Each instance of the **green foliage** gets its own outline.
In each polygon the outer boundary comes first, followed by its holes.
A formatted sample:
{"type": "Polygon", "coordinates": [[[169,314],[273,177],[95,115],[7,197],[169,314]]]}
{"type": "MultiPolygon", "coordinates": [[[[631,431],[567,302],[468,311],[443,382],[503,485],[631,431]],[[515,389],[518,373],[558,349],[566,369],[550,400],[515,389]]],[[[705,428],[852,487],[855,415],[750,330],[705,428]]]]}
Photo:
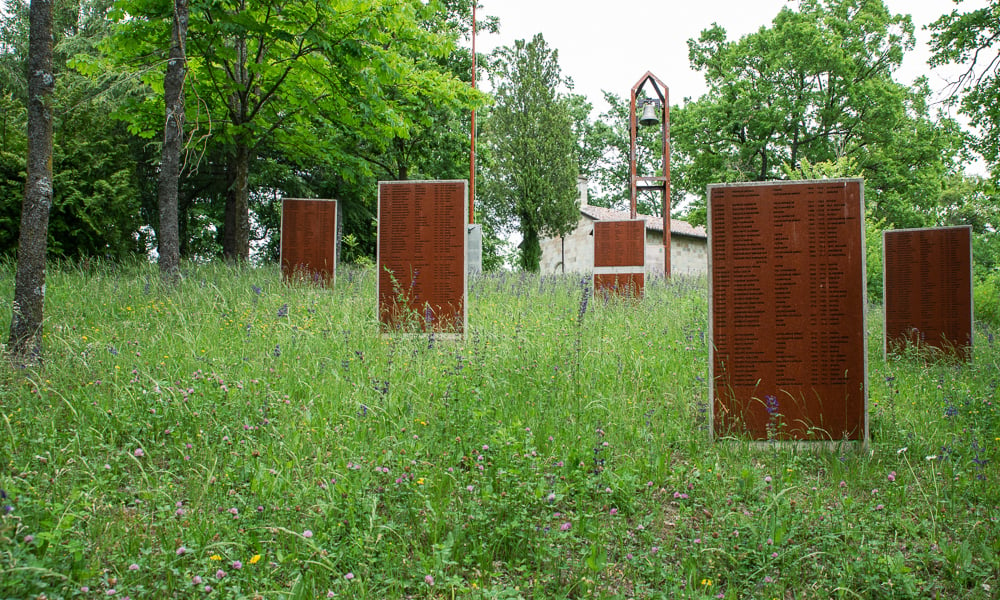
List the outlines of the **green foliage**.
{"type": "Polygon", "coordinates": [[[953,99],[959,102],[962,113],[970,117],[971,124],[979,129],[979,134],[975,139],[975,147],[993,168],[995,177],[1000,175],[1000,115],[997,108],[1000,101],[1000,0],[990,0],[986,6],[966,12],[955,9],[931,24],[933,56],[929,62],[933,66],[956,64],[966,69],[952,85],[953,99]]]}
{"type": "Polygon", "coordinates": [[[1000,271],[994,271],[975,281],[974,286],[974,296],[973,300],[975,317],[980,322],[993,329],[1000,329],[1000,271]]]}
{"type": "MultiPolygon", "coordinates": [[[[460,341],[421,336],[380,336],[374,320],[375,272],[344,267],[334,289],[282,283],[277,269],[185,264],[178,288],[162,286],[156,265],[92,261],[49,269],[45,371],[0,371],[0,491],[0,598],[68,598],[113,597],[335,597],[604,598],[645,598],[989,598],[1000,560],[1000,534],[990,525],[1000,501],[995,471],[1000,413],[995,396],[1000,352],[995,329],[981,322],[975,333],[975,365],[929,361],[915,353],[883,359],[879,310],[868,314],[871,444],[867,449],[797,449],[710,442],[707,437],[708,322],[705,279],[649,280],[642,304],[592,298],[579,279],[504,272],[474,279],[469,293],[469,333],[460,341]]],[[[10,298],[12,264],[0,262],[0,298],[10,298]]]]}
{"type": "MultiPolygon", "coordinates": [[[[597,190],[588,200],[592,205],[628,211],[630,199],[629,183],[630,179],[629,164],[630,142],[629,123],[630,99],[605,92],[604,97],[610,107],[593,126],[590,136],[595,140],[595,145],[603,142],[603,150],[601,158],[596,165],[589,167],[588,174],[592,182],[596,184],[597,190]]],[[[661,175],[660,130],[655,127],[639,127],[637,131],[637,172],[646,175],[661,175]]],[[[637,196],[637,213],[658,216],[662,213],[659,191],[652,195],[640,192],[637,196]]],[[[671,199],[681,199],[674,176],[672,171],[671,199]]]]}
{"type": "Polygon", "coordinates": [[[572,100],[559,94],[559,88],[567,83],[563,78],[558,63],[558,53],[549,47],[540,33],[529,42],[518,40],[513,46],[497,49],[491,74],[494,86],[495,106],[483,128],[484,137],[492,152],[493,162],[485,173],[484,198],[498,228],[515,221],[522,235],[521,267],[529,271],[538,271],[541,254],[539,239],[543,236],[555,237],[569,233],[579,220],[576,185],[578,170],[576,138],[573,129],[572,100]]]}
{"type": "MultiPolygon", "coordinates": [[[[137,182],[139,163],[146,156],[131,141],[124,128],[110,121],[107,116],[121,103],[121,95],[104,87],[103,81],[95,82],[82,77],[67,66],[68,57],[78,52],[92,51],[94,43],[106,33],[101,1],[61,3],[54,12],[56,43],[54,57],[54,70],[57,82],[53,103],[54,128],[53,203],[50,213],[48,252],[55,257],[99,256],[121,258],[146,250],[146,240],[140,235],[140,212],[141,198],[137,182]]],[[[17,248],[21,207],[24,189],[24,158],[26,149],[24,120],[25,104],[23,75],[25,55],[19,54],[27,45],[26,3],[13,3],[10,12],[0,23],[0,82],[8,93],[0,99],[0,144],[4,149],[0,164],[0,221],[7,225],[0,234],[0,254],[13,255],[17,248]]]]}
{"type": "MultiPolygon", "coordinates": [[[[195,3],[191,5],[187,96],[190,142],[181,200],[182,236],[187,211],[199,206],[221,226],[227,209],[234,220],[244,188],[246,205],[254,215],[249,239],[265,242],[262,258],[273,258],[277,245],[274,195],[304,195],[336,198],[346,205],[345,224],[368,248],[375,248],[370,222],[374,209],[374,181],[411,173],[428,178],[454,177],[466,160],[455,143],[462,137],[461,113],[481,100],[453,71],[462,65],[455,43],[466,27],[457,14],[470,7],[467,0],[426,3],[415,0],[322,1],[270,0],[266,2],[195,3]],[[221,187],[206,179],[221,178],[226,183],[221,187]]],[[[146,87],[117,113],[135,135],[155,138],[163,127],[162,72],[170,27],[169,4],[158,0],[129,0],[118,3],[111,15],[116,20],[115,35],[105,39],[103,57],[77,56],[79,68],[98,73],[109,70],[140,79],[146,87]]]]}
{"type": "Polygon", "coordinates": [[[673,162],[677,190],[696,199],[693,220],[704,220],[704,196],[707,183],[780,179],[783,164],[795,170],[805,158],[813,164],[853,159],[866,180],[866,200],[877,216],[898,227],[924,225],[934,212],[942,178],[954,172],[964,139],[956,122],[941,115],[931,115],[927,101],[930,93],[925,81],[919,81],[910,89],[891,79],[905,52],[913,46],[913,27],[908,16],[890,14],[881,0],[809,0],[800,4],[798,10],[783,8],[769,27],[731,42],[719,25],[703,31],[699,39],[689,41],[691,65],[704,73],[710,91],[699,99],[672,110],[673,162]]]}
{"type": "Polygon", "coordinates": [[[874,305],[881,305],[883,301],[884,285],[883,239],[883,231],[887,229],[885,220],[875,217],[870,209],[866,209],[865,227],[866,275],[868,302],[874,305]]]}

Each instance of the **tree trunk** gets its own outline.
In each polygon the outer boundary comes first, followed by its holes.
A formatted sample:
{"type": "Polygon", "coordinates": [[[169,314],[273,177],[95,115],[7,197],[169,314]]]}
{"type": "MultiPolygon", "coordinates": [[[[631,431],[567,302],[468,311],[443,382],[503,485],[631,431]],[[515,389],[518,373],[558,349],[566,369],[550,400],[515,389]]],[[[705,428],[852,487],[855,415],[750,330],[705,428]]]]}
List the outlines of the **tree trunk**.
{"type": "Polygon", "coordinates": [[[28,146],[26,186],[21,215],[20,232],[12,317],[9,341],[10,356],[15,365],[24,365],[41,361],[41,350],[48,223],[53,194],[52,171],[53,136],[51,102],[55,82],[52,67],[53,41],[51,0],[31,0],[28,67],[28,146]]]}
{"type": "Polygon", "coordinates": [[[180,254],[180,246],[178,216],[178,185],[180,173],[180,157],[183,144],[185,112],[184,83],[186,72],[186,57],[185,48],[188,25],[188,0],[175,0],[173,30],[167,70],[164,82],[164,95],[166,110],[164,137],[158,186],[159,208],[159,230],[157,234],[160,273],[165,280],[175,280],[178,274],[180,254]]]}
{"type": "Polygon", "coordinates": [[[230,184],[227,193],[224,222],[223,254],[226,259],[232,261],[247,261],[249,257],[249,189],[248,181],[249,171],[250,149],[246,143],[238,141],[234,153],[230,155],[230,162],[228,166],[230,184]]]}
{"type": "Polygon", "coordinates": [[[536,273],[540,271],[540,262],[542,254],[538,232],[533,228],[526,225],[523,229],[523,238],[521,246],[521,265],[524,270],[529,272],[536,273]]]}
{"type": "MultiPolygon", "coordinates": [[[[247,261],[249,257],[249,178],[250,145],[245,133],[241,131],[236,134],[235,146],[227,167],[229,178],[224,219],[223,256],[230,261],[247,261]]],[[[231,96],[229,109],[231,125],[237,130],[248,123],[249,84],[248,55],[247,41],[244,37],[234,40],[235,60],[232,65],[232,77],[237,89],[231,96]]],[[[245,2],[240,2],[239,10],[243,11],[246,7],[245,2]]]]}

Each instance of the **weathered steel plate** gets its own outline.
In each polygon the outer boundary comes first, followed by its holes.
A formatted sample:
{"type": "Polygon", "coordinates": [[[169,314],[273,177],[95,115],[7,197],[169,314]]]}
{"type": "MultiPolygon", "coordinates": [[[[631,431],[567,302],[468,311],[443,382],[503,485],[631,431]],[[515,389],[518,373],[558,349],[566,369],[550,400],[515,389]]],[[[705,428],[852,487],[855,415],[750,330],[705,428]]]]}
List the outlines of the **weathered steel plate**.
{"type": "Polygon", "coordinates": [[[318,280],[330,285],[334,284],[336,269],[337,216],[337,204],[336,200],[284,198],[282,202],[280,249],[280,262],[283,278],[287,280],[297,277],[318,280]]]}
{"type": "Polygon", "coordinates": [[[971,359],[973,336],[973,304],[971,226],[894,230],[883,232],[884,303],[885,317],[884,340],[887,353],[911,344],[934,347],[965,359],[971,359]]]}
{"type": "Polygon", "coordinates": [[[709,186],[710,297],[712,430],[714,436],[738,435],[759,439],[833,440],[867,440],[867,360],[866,352],[863,181],[853,179],[709,186]]]}
{"type": "Polygon", "coordinates": [[[379,320],[384,331],[435,331],[462,333],[466,330],[467,264],[467,180],[379,182],[378,276],[377,291],[379,320]]]}
{"type": "Polygon", "coordinates": [[[645,257],[645,222],[643,219],[604,221],[594,221],[594,293],[610,293],[621,296],[642,297],[644,289],[645,257]]]}

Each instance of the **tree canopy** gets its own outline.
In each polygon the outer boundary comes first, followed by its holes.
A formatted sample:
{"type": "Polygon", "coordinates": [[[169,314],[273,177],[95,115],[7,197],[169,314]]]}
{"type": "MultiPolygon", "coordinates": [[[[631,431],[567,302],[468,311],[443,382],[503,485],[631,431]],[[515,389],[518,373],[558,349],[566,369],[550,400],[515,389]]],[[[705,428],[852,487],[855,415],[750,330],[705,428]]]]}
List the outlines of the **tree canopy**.
{"type": "Polygon", "coordinates": [[[1000,176],[1000,0],[992,0],[986,7],[964,13],[957,9],[943,16],[931,25],[933,55],[929,63],[934,66],[949,64],[960,65],[964,70],[951,84],[952,97],[960,102],[961,112],[970,118],[971,124],[980,130],[974,139],[975,148],[987,160],[994,172],[994,177],[1000,176]]]}
{"type": "Polygon", "coordinates": [[[557,52],[549,47],[540,33],[530,41],[518,40],[513,46],[498,49],[492,69],[495,105],[484,126],[484,136],[492,156],[492,163],[487,172],[486,200],[493,216],[501,222],[516,221],[522,236],[520,266],[528,271],[538,271],[541,257],[540,236],[565,236],[579,220],[576,185],[579,169],[571,99],[559,91],[567,82],[561,74],[557,52]]]}
{"type": "Polygon", "coordinates": [[[910,88],[894,81],[893,74],[913,44],[913,27],[909,16],[891,14],[881,0],[803,0],[797,10],[783,7],[771,25],[735,41],[728,40],[725,31],[715,24],[689,43],[691,65],[704,73],[709,90],[704,96],[672,111],[674,191],[697,198],[694,220],[703,220],[704,187],[711,182],[780,180],[783,164],[796,168],[804,158],[815,163],[853,157],[866,180],[866,195],[875,215],[899,226],[919,226],[940,194],[941,177],[956,171],[964,140],[957,123],[940,114],[932,115],[926,99],[930,92],[923,80],[910,88]]]}

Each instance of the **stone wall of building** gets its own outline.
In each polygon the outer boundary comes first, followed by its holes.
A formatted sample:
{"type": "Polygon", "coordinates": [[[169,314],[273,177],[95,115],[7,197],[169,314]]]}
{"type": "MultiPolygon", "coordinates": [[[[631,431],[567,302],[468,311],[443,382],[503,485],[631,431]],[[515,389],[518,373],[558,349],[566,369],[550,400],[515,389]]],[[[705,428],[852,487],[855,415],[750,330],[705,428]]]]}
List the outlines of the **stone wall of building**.
{"type": "MultiPolygon", "coordinates": [[[[595,219],[581,212],[580,220],[572,232],[563,238],[546,238],[541,240],[542,254],[540,269],[542,274],[575,273],[592,272],[594,247],[593,226],[595,219]]],[[[698,275],[708,273],[707,237],[697,237],[699,229],[694,229],[685,223],[678,223],[679,227],[693,230],[694,236],[674,233],[671,238],[671,258],[672,274],[698,275]]],[[[660,227],[656,229],[646,227],[646,274],[663,276],[663,235],[660,227]]],[[[615,217],[620,213],[603,209],[587,208],[587,182],[582,178],[578,183],[581,209],[603,218],[606,213],[610,219],[615,217]]],[[[627,218],[627,212],[620,217],[627,218]]]]}

